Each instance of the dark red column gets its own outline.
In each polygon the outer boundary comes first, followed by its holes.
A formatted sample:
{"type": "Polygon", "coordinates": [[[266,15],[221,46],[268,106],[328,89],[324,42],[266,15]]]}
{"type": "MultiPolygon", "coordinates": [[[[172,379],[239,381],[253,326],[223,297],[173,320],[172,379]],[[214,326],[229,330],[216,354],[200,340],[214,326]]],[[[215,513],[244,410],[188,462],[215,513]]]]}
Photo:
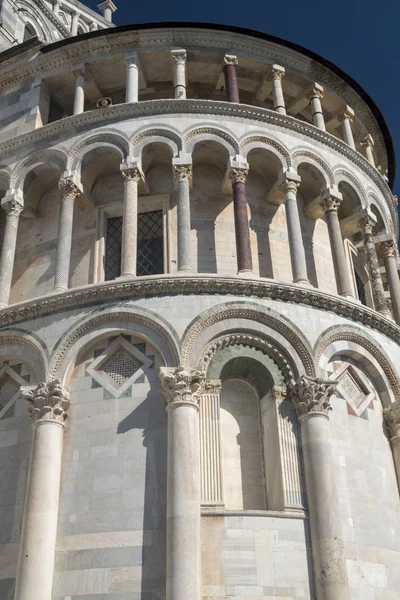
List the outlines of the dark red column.
{"type": "Polygon", "coordinates": [[[232,168],[230,174],[230,178],[232,182],[234,210],[235,230],[236,240],[237,256],[238,272],[253,271],[250,237],[250,233],[247,206],[245,183],[248,171],[245,169],[238,169],[232,168]]]}
{"type": "Polygon", "coordinates": [[[238,60],[236,56],[230,55],[225,55],[224,60],[225,64],[224,69],[225,85],[227,100],[229,102],[239,103],[239,92],[237,80],[236,67],[238,60]]]}

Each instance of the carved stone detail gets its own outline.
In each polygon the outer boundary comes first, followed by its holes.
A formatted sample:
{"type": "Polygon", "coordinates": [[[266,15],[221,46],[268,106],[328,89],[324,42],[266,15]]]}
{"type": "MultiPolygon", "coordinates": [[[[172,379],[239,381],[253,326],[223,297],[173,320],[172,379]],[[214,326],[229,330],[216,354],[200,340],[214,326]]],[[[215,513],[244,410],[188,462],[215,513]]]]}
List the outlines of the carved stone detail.
{"type": "Polygon", "coordinates": [[[363,235],[364,241],[364,246],[367,266],[370,278],[374,301],[375,307],[382,314],[390,318],[391,314],[387,306],[380,270],[379,263],[376,251],[375,244],[373,237],[373,230],[375,222],[371,217],[367,216],[358,221],[359,227],[363,235]]]}
{"type": "Polygon", "coordinates": [[[224,59],[224,64],[227,65],[232,65],[237,66],[239,63],[238,59],[236,55],[225,54],[224,59]]]}
{"type": "Polygon", "coordinates": [[[186,50],[174,50],[171,52],[172,60],[173,60],[175,64],[181,64],[185,65],[186,64],[187,56],[186,50]]]}
{"type": "Polygon", "coordinates": [[[297,191],[301,183],[293,180],[287,179],[280,185],[280,189],[285,193],[287,193],[291,192],[297,195],[297,191]]]}
{"type": "Polygon", "coordinates": [[[380,241],[379,246],[381,253],[384,258],[388,258],[392,257],[396,258],[398,253],[396,244],[394,240],[389,240],[387,241],[381,242],[380,241]]]}
{"type": "Polygon", "coordinates": [[[383,408],[383,414],[391,437],[400,436],[400,400],[396,400],[393,404],[388,405],[383,408]]]}
{"type": "Polygon", "coordinates": [[[167,406],[173,403],[194,403],[198,405],[205,386],[205,379],[204,372],[194,369],[186,368],[181,366],[176,368],[170,368],[164,367],[160,368],[159,376],[161,381],[161,391],[166,401],[167,406]]]}
{"type": "Polygon", "coordinates": [[[59,379],[48,383],[42,382],[33,390],[22,390],[22,395],[27,399],[29,406],[29,411],[35,422],[51,420],[62,424],[67,420],[70,403],[69,392],[64,388],[59,379]]]}
{"type": "Polygon", "coordinates": [[[142,178],[141,170],[137,167],[128,165],[129,164],[122,164],[120,170],[123,177],[125,181],[130,181],[132,180],[136,182],[140,182],[142,178]]]}
{"type": "Polygon", "coordinates": [[[238,142],[231,136],[227,133],[221,130],[214,127],[199,127],[189,132],[185,135],[184,140],[185,144],[189,141],[195,137],[199,135],[214,135],[223,139],[229,143],[235,151],[236,154],[240,154],[240,148],[238,142]]]}
{"type": "Polygon", "coordinates": [[[192,175],[192,165],[188,164],[186,165],[174,165],[174,174],[177,180],[180,181],[187,181],[191,179],[192,175]]]}
{"type": "Polygon", "coordinates": [[[245,168],[240,168],[234,167],[236,168],[231,168],[229,174],[229,179],[231,180],[232,184],[239,183],[245,183],[248,175],[249,170],[245,168]]]}
{"type": "Polygon", "coordinates": [[[7,214],[7,216],[13,217],[17,217],[18,218],[23,210],[23,204],[20,202],[15,197],[1,205],[3,209],[7,214]]]}
{"type": "Polygon", "coordinates": [[[340,199],[333,197],[327,197],[329,198],[325,198],[322,204],[323,209],[325,213],[329,211],[338,211],[341,201],[340,199]]]}
{"type": "Polygon", "coordinates": [[[75,199],[81,195],[81,192],[71,177],[66,177],[59,180],[58,186],[61,193],[63,197],[71,197],[75,199]]]}
{"type": "Polygon", "coordinates": [[[222,384],[220,380],[205,380],[203,393],[206,394],[219,394],[221,390],[222,384]]]}
{"type": "Polygon", "coordinates": [[[301,376],[295,383],[293,382],[290,387],[290,397],[296,408],[299,416],[314,412],[321,412],[327,415],[332,409],[330,403],[330,398],[335,391],[337,383],[330,381],[326,381],[321,378],[312,378],[305,376],[301,376]]]}

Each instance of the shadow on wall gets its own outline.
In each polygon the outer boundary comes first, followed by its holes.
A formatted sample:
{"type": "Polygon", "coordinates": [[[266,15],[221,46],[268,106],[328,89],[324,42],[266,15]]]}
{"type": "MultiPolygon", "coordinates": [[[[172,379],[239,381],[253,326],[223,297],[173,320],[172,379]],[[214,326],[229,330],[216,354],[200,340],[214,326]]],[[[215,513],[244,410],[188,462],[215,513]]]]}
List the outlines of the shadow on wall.
{"type": "Polygon", "coordinates": [[[130,414],[118,424],[117,434],[123,434],[134,429],[143,429],[142,440],[143,445],[146,449],[144,502],[143,517],[143,539],[141,563],[141,589],[142,597],[156,598],[160,600],[165,599],[166,558],[165,554],[166,542],[166,497],[167,475],[167,440],[166,411],[158,389],[153,385],[145,400],[130,414]]]}

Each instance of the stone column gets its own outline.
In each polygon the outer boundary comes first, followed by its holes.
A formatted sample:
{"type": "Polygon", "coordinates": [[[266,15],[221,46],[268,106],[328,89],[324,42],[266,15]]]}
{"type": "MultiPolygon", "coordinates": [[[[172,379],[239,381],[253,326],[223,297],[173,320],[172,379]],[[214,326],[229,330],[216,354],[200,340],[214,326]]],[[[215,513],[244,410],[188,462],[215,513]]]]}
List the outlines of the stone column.
{"type": "Polygon", "coordinates": [[[191,218],[190,195],[190,180],[192,176],[192,164],[174,164],[174,172],[177,183],[177,270],[181,273],[190,273],[192,269],[191,234],[191,218]]]}
{"type": "Polygon", "coordinates": [[[137,238],[138,234],[138,185],[143,176],[142,172],[137,162],[128,162],[121,165],[121,172],[124,179],[124,193],[123,216],[122,244],[121,263],[121,277],[135,277],[137,266],[137,246],[138,242],[137,238]]]}
{"type": "Polygon", "coordinates": [[[400,325],[400,285],[396,261],[398,255],[395,240],[386,240],[378,245],[383,256],[389,290],[390,290],[390,295],[394,318],[397,324],[400,325]]]}
{"type": "Polygon", "coordinates": [[[361,145],[365,150],[365,155],[369,163],[374,167],[376,166],[373,151],[374,142],[372,136],[368,134],[361,143],[361,145]]]}
{"type": "Polygon", "coordinates": [[[160,368],[160,375],[163,394],[167,402],[168,422],[168,460],[167,483],[167,555],[166,600],[201,600],[200,554],[201,550],[200,529],[200,479],[199,456],[199,401],[204,385],[204,378],[202,372],[182,367],[176,368],[160,368]]]}
{"type": "Polygon", "coordinates": [[[34,420],[33,433],[23,519],[15,593],[14,600],[52,600],[52,592],[59,507],[59,500],[64,427],[70,404],[68,392],[61,386],[60,380],[49,383],[42,383],[33,391],[22,393],[27,397],[34,420]]]}
{"type": "Polygon", "coordinates": [[[236,67],[238,64],[238,60],[236,56],[232,55],[226,54],[224,58],[224,64],[225,62],[224,71],[225,85],[227,101],[230,102],[239,103],[239,92],[237,80],[236,67]]]}
{"type": "Polygon", "coordinates": [[[288,235],[291,262],[293,279],[293,283],[304,283],[309,284],[304,247],[297,202],[297,190],[300,184],[300,176],[293,176],[289,179],[287,176],[280,187],[284,193],[284,197],[288,235]]]}
{"type": "Polygon", "coordinates": [[[85,81],[84,68],[80,68],[73,71],[73,72],[76,77],[76,81],[75,94],[74,101],[73,114],[74,115],[80,114],[84,112],[85,97],[85,93],[84,89],[85,81]]]}
{"type": "Polygon", "coordinates": [[[338,293],[346,297],[353,297],[352,287],[351,286],[347,262],[345,254],[343,240],[338,215],[338,210],[341,200],[340,196],[335,197],[329,194],[324,200],[323,207],[328,227],[332,256],[338,293]]]}
{"type": "Polygon", "coordinates": [[[201,482],[201,501],[202,505],[211,506],[223,506],[222,464],[221,453],[220,414],[220,401],[221,381],[216,381],[206,380],[204,390],[200,402],[200,460],[201,482]]]}
{"type": "Polygon", "coordinates": [[[112,23],[113,18],[113,14],[117,9],[117,8],[114,3],[110,0],[105,0],[99,4],[98,5],[98,9],[102,12],[105,19],[111,23],[112,23]]]}
{"type": "Polygon", "coordinates": [[[384,407],[383,413],[389,432],[393,455],[399,490],[400,492],[400,401],[396,400],[395,402],[384,407]]]}
{"type": "Polygon", "coordinates": [[[76,36],[78,32],[78,27],[79,13],[75,11],[72,13],[71,20],[71,32],[72,36],[76,36]]]}
{"type": "Polygon", "coordinates": [[[325,130],[325,123],[322,108],[321,101],[323,94],[324,88],[318,84],[316,82],[309,97],[310,99],[311,108],[313,124],[322,130],[325,130]]]}
{"type": "Polygon", "coordinates": [[[335,390],[335,383],[318,378],[314,379],[303,376],[291,387],[291,397],[299,415],[309,513],[313,562],[317,600],[349,600],[349,588],[347,574],[336,481],[330,439],[329,424],[330,398],[335,390]]]}
{"type": "Polygon", "coordinates": [[[272,65],[271,71],[272,79],[272,91],[274,107],[275,111],[281,114],[286,114],[285,102],[282,87],[282,79],[285,74],[285,68],[281,66],[277,65],[272,65]]]}
{"type": "Polygon", "coordinates": [[[341,121],[342,125],[344,141],[355,151],[355,145],[353,133],[351,124],[352,124],[354,117],[354,111],[350,107],[346,107],[345,111],[342,114],[339,119],[341,121]]]}
{"type": "Polygon", "coordinates": [[[7,195],[1,202],[1,206],[6,212],[6,220],[0,260],[0,309],[8,306],[12,280],[18,229],[20,215],[23,209],[23,200],[14,195],[7,195]]]}
{"type": "Polygon", "coordinates": [[[185,99],[186,97],[186,50],[180,49],[175,50],[171,50],[171,54],[173,66],[173,73],[174,95],[175,99],[185,99]]]}
{"type": "Polygon", "coordinates": [[[71,177],[66,177],[59,180],[59,188],[62,194],[60,210],[56,262],[55,268],[54,291],[58,292],[62,292],[67,290],[69,286],[69,276],[71,255],[74,211],[75,200],[79,197],[81,193],[71,177]]]}
{"type": "Polygon", "coordinates": [[[252,273],[253,269],[251,248],[247,201],[246,196],[245,183],[248,173],[248,167],[232,167],[229,173],[229,177],[232,183],[234,210],[235,229],[237,256],[238,273],[252,273]]]}
{"type": "Polygon", "coordinates": [[[384,288],[381,276],[378,259],[376,251],[373,233],[373,228],[376,221],[369,216],[366,216],[359,220],[359,227],[362,234],[367,267],[370,279],[375,309],[385,317],[391,318],[391,314],[388,308],[384,292],[384,288]]]}
{"type": "Polygon", "coordinates": [[[125,55],[126,72],[126,93],[125,102],[128,103],[138,102],[139,86],[139,67],[138,56],[136,52],[132,52],[125,55]]]}

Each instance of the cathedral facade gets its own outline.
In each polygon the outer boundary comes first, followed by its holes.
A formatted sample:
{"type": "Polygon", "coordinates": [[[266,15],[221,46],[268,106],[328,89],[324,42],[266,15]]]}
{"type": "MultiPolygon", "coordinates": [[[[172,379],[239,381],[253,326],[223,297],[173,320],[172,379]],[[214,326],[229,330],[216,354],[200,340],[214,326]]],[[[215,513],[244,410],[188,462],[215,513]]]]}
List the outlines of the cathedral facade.
{"type": "Polygon", "coordinates": [[[75,0],[1,2],[0,125],[0,482],[0,599],[7,600],[398,600],[400,596],[400,299],[397,200],[393,195],[394,155],[390,135],[379,109],[354,80],[326,60],[291,43],[253,31],[213,25],[176,23],[113,27],[113,2],[102,2],[99,15],[75,0]]]}

